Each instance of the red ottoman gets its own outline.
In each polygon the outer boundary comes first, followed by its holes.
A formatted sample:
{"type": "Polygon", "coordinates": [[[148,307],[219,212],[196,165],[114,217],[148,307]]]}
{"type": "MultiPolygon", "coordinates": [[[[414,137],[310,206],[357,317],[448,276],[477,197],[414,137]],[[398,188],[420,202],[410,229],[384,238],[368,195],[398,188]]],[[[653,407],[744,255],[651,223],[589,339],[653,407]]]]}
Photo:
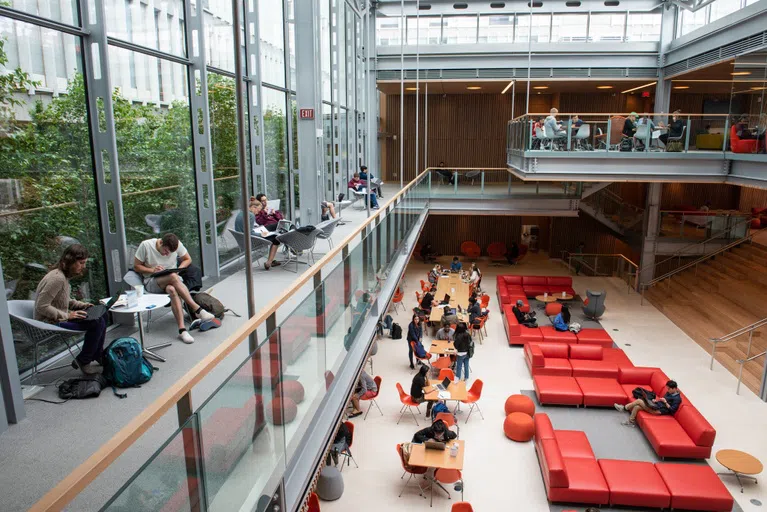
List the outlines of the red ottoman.
{"type": "Polygon", "coordinates": [[[592,377],[574,377],[583,394],[583,406],[590,406],[611,407],[616,403],[623,405],[628,404],[628,399],[622,387],[615,379],[592,377]]]}
{"type": "Polygon", "coordinates": [[[671,496],[663,480],[653,464],[649,462],[622,460],[601,459],[598,461],[610,491],[610,505],[622,505],[635,507],[668,508],[671,501],[671,496]]]}
{"type": "Polygon", "coordinates": [[[575,334],[569,331],[561,332],[563,331],[558,331],[552,326],[541,326],[539,328],[545,342],[568,343],[577,344],[577,339],[575,334]]]}
{"type": "Polygon", "coordinates": [[[510,439],[519,442],[526,442],[532,439],[535,434],[535,425],[532,417],[526,413],[518,412],[514,412],[506,416],[503,427],[505,435],[510,439]]]}
{"type": "Polygon", "coordinates": [[[273,399],[267,408],[267,416],[272,423],[276,425],[283,425],[289,423],[294,420],[297,414],[297,407],[295,403],[291,398],[278,396],[273,399]]]}
{"type": "Polygon", "coordinates": [[[505,403],[505,411],[507,415],[516,412],[524,413],[532,417],[535,412],[535,405],[531,398],[526,395],[516,394],[508,397],[505,403]]]}
{"type": "Polygon", "coordinates": [[[301,403],[304,399],[305,393],[303,385],[299,381],[293,380],[283,380],[275,388],[274,396],[283,396],[288,397],[294,401],[297,404],[301,403]]]}
{"type": "Polygon", "coordinates": [[[706,464],[656,463],[655,467],[666,485],[671,495],[670,508],[679,509],[718,512],[731,511],[734,500],[724,485],[711,467],[706,464]]]}
{"type": "Polygon", "coordinates": [[[613,341],[607,331],[603,329],[583,328],[576,335],[578,344],[589,344],[600,345],[606,348],[613,348],[613,341]]]}
{"type": "Polygon", "coordinates": [[[581,405],[583,401],[583,394],[574,377],[560,376],[536,375],[533,378],[536,395],[541,404],[574,405],[581,405]]]}

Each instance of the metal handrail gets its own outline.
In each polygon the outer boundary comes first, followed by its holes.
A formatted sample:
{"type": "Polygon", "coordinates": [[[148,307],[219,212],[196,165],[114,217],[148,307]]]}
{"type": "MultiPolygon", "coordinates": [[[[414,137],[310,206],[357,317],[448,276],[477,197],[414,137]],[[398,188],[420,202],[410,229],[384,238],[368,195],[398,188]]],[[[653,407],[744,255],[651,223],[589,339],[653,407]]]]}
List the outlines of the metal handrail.
{"type": "MultiPolygon", "coordinates": [[[[634,262],[622,254],[618,253],[572,253],[566,250],[561,251],[564,261],[564,256],[567,255],[568,270],[572,270],[572,262],[573,256],[578,258],[595,256],[595,266],[598,266],[597,262],[599,257],[619,258],[628,263],[630,267],[634,267],[635,271],[633,273],[629,271],[628,275],[635,277],[635,286],[638,282],[639,272],[639,266],[634,262]]],[[[598,270],[587,264],[585,260],[581,259],[580,263],[592,271],[595,276],[605,276],[610,274],[600,274],[598,270]]],[[[628,279],[627,282],[629,294],[632,288],[631,285],[631,279],[628,279]]]]}
{"type": "Polygon", "coordinates": [[[767,351],[761,353],[754,356],[750,356],[750,351],[752,346],[753,332],[767,324],[767,317],[748,325],[740,328],[730,333],[718,338],[710,338],[709,340],[712,344],[710,370],[713,370],[713,366],[715,358],[717,344],[726,342],[736,338],[746,333],[750,335],[745,359],[735,361],[740,364],[736,394],[739,394],[739,390],[742,382],[742,376],[744,365],[749,362],[763,355],[767,354],[767,351]]]}

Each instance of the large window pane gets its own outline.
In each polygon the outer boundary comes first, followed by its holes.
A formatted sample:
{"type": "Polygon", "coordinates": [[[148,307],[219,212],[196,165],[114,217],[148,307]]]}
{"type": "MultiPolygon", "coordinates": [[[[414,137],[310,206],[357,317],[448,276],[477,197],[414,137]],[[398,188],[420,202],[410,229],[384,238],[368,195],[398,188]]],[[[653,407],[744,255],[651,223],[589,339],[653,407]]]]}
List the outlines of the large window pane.
{"type": "Polygon", "coordinates": [[[706,7],[694,12],[686,10],[681,10],[681,35],[684,35],[704,26],[707,23],[708,7],[706,7]]]}
{"type": "Polygon", "coordinates": [[[644,14],[630,13],[627,26],[627,41],[659,41],[661,29],[661,14],[644,14]]]}
{"type": "Polygon", "coordinates": [[[68,24],[79,26],[79,17],[77,5],[77,0],[3,0],[0,5],[8,6],[18,10],[68,24]]]}
{"type": "Polygon", "coordinates": [[[425,45],[434,44],[440,44],[441,21],[439,16],[422,16],[418,18],[414,17],[408,17],[407,22],[407,44],[411,45],[415,45],[417,40],[419,44],[425,45]]]}
{"type": "Polygon", "coordinates": [[[447,16],[443,18],[443,43],[448,44],[453,44],[476,43],[477,39],[478,20],[476,16],[447,16]]]}
{"type": "Polygon", "coordinates": [[[533,15],[519,15],[516,17],[515,42],[549,42],[551,15],[547,14],[537,14],[533,15]],[[531,17],[532,19],[532,27],[531,24],[531,17]]]}
{"type": "Polygon", "coordinates": [[[211,2],[204,12],[204,29],[207,55],[206,60],[208,65],[231,72],[235,71],[233,44],[233,25],[232,4],[229,0],[211,2]]]}
{"type": "Polygon", "coordinates": [[[397,17],[382,17],[380,16],[376,18],[376,44],[380,46],[385,46],[400,45],[401,35],[401,18],[397,17]]]}
{"type": "Polygon", "coordinates": [[[552,16],[552,25],[551,42],[584,42],[587,40],[588,20],[588,15],[584,14],[572,14],[562,15],[558,14],[552,16]]]}
{"type": "MultiPolygon", "coordinates": [[[[97,207],[79,38],[6,20],[2,23],[3,33],[11,35],[0,48],[0,63],[9,71],[20,69],[15,79],[0,84],[0,238],[0,256],[6,281],[17,281],[11,299],[30,299],[49,266],[55,263],[65,248],[73,243],[84,244],[90,254],[86,272],[72,280],[72,297],[82,300],[97,300],[107,295],[101,232],[97,207]],[[56,97],[29,96],[26,92],[30,87],[27,63],[19,69],[17,64],[11,65],[8,52],[18,46],[15,34],[36,33],[44,40],[59,41],[64,43],[50,49],[56,59],[63,59],[65,52],[72,51],[72,76],[62,94],[56,97]],[[36,268],[29,264],[42,265],[36,268]]],[[[21,333],[14,333],[19,371],[25,371],[33,365],[34,346],[26,341],[21,333]]],[[[40,362],[66,349],[63,345],[41,346],[39,357],[40,362]]]]}
{"type": "Polygon", "coordinates": [[[259,0],[259,21],[262,81],[270,84],[285,87],[285,78],[284,61],[285,57],[282,0],[259,0]]]}
{"type": "Polygon", "coordinates": [[[347,48],[346,37],[353,37],[353,34],[346,34],[346,3],[342,0],[335,0],[340,2],[339,14],[336,25],[338,33],[337,36],[338,58],[338,90],[339,96],[337,100],[342,106],[347,106],[347,97],[346,97],[348,76],[347,75],[347,48]]]}
{"type": "Polygon", "coordinates": [[[330,19],[329,4],[328,0],[322,0],[320,12],[320,40],[322,95],[322,100],[331,102],[330,48],[330,19]]]}
{"type": "Polygon", "coordinates": [[[709,22],[712,22],[732,13],[740,9],[741,5],[741,0],[717,0],[710,5],[710,17],[709,22]]]}
{"type": "Polygon", "coordinates": [[[513,42],[514,28],[514,15],[481,15],[479,21],[479,38],[478,42],[483,43],[509,43],[513,42]]]}
{"type": "Polygon", "coordinates": [[[591,14],[589,41],[623,41],[626,17],[626,14],[591,14]]]}
{"type": "Polygon", "coordinates": [[[164,0],[160,2],[146,2],[138,0],[105,0],[105,9],[108,35],[146,47],[177,55],[186,55],[185,37],[184,6],[183,0],[164,0]]]}
{"type": "Polygon", "coordinates": [[[264,128],[264,141],[266,184],[265,192],[270,200],[281,199],[280,209],[287,215],[291,214],[287,210],[288,205],[287,200],[288,185],[287,140],[286,109],[286,93],[263,86],[262,93],[264,128]]]}
{"type": "Polygon", "coordinates": [[[325,200],[334,200],[333,187],[333,182],[334,176],[333,169],[334,165],[333,160],[333,137],[332,114],[332,108],[329,104],[323,103],[322,108],[323,129],[324,155],[324,166],[325,200]]]}
{"type": "MultiPolygon", "coordinates": [[[[187,69],[182,65],[142,55],[145,66],[139,67],[136,72],[140,82],[157,80],[160,98],[171,96],[167,91],[177,85],[162,79],[163,73],[180,76],[181,91],[174,91],[173,100],[149,104],[141,103],[116,86],[114,93],[114,112],[126,233],[130,258],[140,242],[166,232],[174,232],[187,248],[196,265],[200,265],[200,254],[195,179],[192,154],[190,112],[186,80],[187,69]],[[151,73],[151,77],[141,76],[144,71],[151,73]]],[[[109,47],[110,63],[129,62],[135,57],[137,61],[140,57],[125,49],[109,47]]],[[[114,85],[116,77],[114,73],[110,76],[114,85]]]]}
{"type": "Polygon", "coordinates": [[[289,62],[290,84],[290,89],[294,91],[296,90],[296,52],[295,23],[295,0],[287,0],[287,22],[288,32],[289,62]]]}

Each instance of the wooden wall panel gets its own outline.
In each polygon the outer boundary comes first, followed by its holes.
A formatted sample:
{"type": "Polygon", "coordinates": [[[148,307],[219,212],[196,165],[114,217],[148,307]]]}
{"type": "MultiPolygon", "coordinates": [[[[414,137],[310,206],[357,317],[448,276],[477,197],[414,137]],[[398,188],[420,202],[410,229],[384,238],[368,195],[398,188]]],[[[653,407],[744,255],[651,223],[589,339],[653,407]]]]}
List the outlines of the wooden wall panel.
{"type": "Polygon", "coordinates": [[[751,208],[756,207],[763,207],[767,206],[767,190],[758,188],[746,187],[741,187],[739,195],[739,211],[750,212],[751,208]]]}
{"type": "Polygon", "coordinates": [[[587,215],[582,213],[579,217],[552,217],[550,256],[556,258],[560,258],[562,250],[573,252],[577,249],[579,243],[584,241],[585,245],[584,253],[604,254],[619,253],[633,259],[633,255],[627,245],[619,241],[608,228],[587,215]]]}
{"type": "Polygon", "coordinates": [[[513,241],[520,243],[521,225],[539,225],[539,248],[544,251],[548,250],[550,239],[550,217],[536,216],[472,216],[430,215],[427,220],[418,243],[430,242],[438,253],[444,255],[460,255],[460,245],[465,241],[475,241],[482,249],[482,254],[486,256],[486,249],[492,242],[503,242],[509,247],[513,241]]]}
{"type": "Polygon", "coordinates": [[[661,209],[668,210],[678,209],[683,206],[702,207],[707,201],[711,201],[710,209],[735,210],[740,209],[740,187],[734,185],[705,183],[664,183],[662,192],[661,209]]]}

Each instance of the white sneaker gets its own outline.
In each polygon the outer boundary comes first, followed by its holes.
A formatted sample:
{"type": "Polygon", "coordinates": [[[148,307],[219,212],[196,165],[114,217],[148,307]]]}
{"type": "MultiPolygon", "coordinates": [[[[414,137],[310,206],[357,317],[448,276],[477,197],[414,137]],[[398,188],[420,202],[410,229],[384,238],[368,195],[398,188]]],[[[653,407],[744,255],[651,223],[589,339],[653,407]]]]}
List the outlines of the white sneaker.
{"type": "Polygon", "coordinates": [[[188,331],[182,331],[178,336],[179,339],[183,342],[187,344],[190,344],[194,342],[194,338],[190,335],[188,331]]]}
{"type": "Polygon", "coordinates": [[[619,411],[621,412],[625,412],[626,411],[625,406],[622,405],[617,403],[614,403],[614,408],[619,411]]]}
{"type": "Polygon", "coordinates": [[[213,314],[204,309],[202,309],[197,316],[198,316],[198,318],[204,322],[209,321],[215,318],[213,314]]]}

